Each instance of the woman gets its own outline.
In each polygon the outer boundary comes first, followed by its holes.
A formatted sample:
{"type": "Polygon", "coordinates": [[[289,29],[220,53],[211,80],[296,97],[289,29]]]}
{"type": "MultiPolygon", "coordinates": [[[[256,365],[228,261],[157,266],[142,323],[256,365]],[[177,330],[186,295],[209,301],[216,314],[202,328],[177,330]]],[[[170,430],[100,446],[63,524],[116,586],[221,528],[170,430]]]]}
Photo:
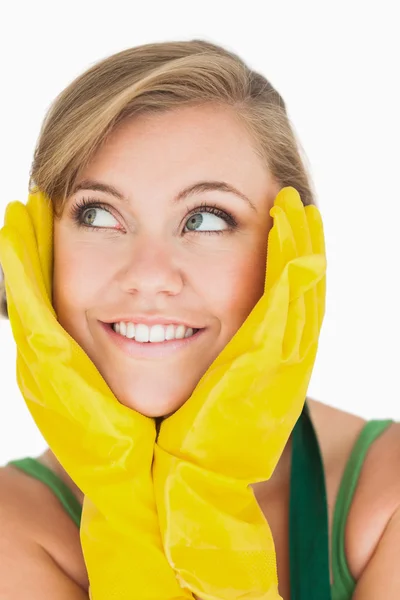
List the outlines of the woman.
{"type": "MultiPolygon", "coordinates": [[[[31,181],[51,199],[65,197],[65,202],[55,202],[53,304],[60,324],[88,355],[122,405],[148,417],[163,418],[176,412],[188,399],[197,383],[242,325],[263,294],[268,233],[272,225],[270,210],[279,191],[287,185],[296,188],[305,207],[314,204],[313,194],[281,97],[265,78],[247,68],[239,58],[212,44],[197,42],[155,44],[122,52],[96,65],[76,80],[59,96],[46,119],[35,154],[31,181]],[[180,338],[175,350],[166,351],[162,336],[180,338]],[[118,105],[118,116],[110,123],[107,113],[113,98],[118,105]],[[133,104],[128,91],[136,81],[138,92],[133,104]],[[198,55],[204,56],[206,68],[199,68],[198,55]],[[151,79],[154,93],[145,93],[151,79]],[[123,236],[128,230],[137,236],[123,236]]],[[[371,422],[309,399],[270,479],[253,484],[255,498],[273,533],[281,598],[327,598],[330,586],[333,600],[398,598],[400,587],[396,556],[400,541],[400,485],[396,467],[400,450],[399,425],[390,421],[371,422]]],[[[10,463],[2,469],[0,492],[0,590],[5,598],[41,598],[87,598],[89,584],[78,532],[83,494],[49,449],[40,456],[10,463]]]]}

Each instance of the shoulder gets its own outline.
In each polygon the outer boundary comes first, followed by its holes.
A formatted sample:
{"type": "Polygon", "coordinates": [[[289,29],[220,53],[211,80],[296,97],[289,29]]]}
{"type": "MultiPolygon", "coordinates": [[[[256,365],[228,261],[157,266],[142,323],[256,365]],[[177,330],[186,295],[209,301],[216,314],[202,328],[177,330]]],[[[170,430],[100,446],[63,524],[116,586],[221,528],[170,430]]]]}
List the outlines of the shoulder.
{"type": "MultiPolygon", "coordinates": [[[[400,499],[400,423],[393,423],[384,430],[369,447],[362,467],[346,522],[345,539],[345,552],[350,571],[356,582],[360,578],[372,557],[389,523],[399,511],[400,499]]],[[[310,410],[320,443],[326,473],[328,500],[331,510],[331,521],[337,495],[346,465],[354,446],[367,422],[362,418],[315,401],[311,399],[310,410]]]]}
{"type": "Polygon", "coordinates": [[[328,405],[307,397],[307,402],[320,446],[326,472],[328,476],[335,472],[344,470],[345,465],[358,438],[367,421],[361,417],[328,405]]]}
{"type": "MultiPolygon", "coordinates": [[[[0,467],[0,551],[13,551],[24,554],[27,548],[31,548],[34,556],[40,551],[49,556],[68,578],[85,590],[88,584],[80,542],[79,530],[64,511],[59,501],[50,489],[41,482],[25,474],[12,466],[0,467]]],[[[21,565],[16,566],[20,572],[21,565]]]]}

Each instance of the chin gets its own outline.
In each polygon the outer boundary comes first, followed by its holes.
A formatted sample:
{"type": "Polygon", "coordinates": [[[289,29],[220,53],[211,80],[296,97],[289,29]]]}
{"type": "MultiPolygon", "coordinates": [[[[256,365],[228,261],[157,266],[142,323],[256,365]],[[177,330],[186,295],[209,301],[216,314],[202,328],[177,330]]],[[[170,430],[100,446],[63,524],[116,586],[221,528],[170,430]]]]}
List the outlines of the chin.
{"type": "Polygon", "coordinates": [[[175,396],[172,401],[171,396],[156,393],[153,398],[148,392],[146,395],[146,401],[139,401],[140,394],[133,396],[132,391],[129,393],[124,393],[120,391],[114,391],[115,396],[121,404],[147,417],[153,418],[168,417],[178,410],[187,400],[190,394],[179,397],[175,396]]]}
{"type": "Polygon", "coordinates": [[[97,367],[119,403],[147,417],[166,417],[174,413],[187,402],[192,395],[202,376],[205,366],[197,371],[189,370],[186,365],[177,364],[155,364],[143,361],[143,365],[110,362],[102,364],[97,367]]]}
{"type": "Polygon", "coordinates": [[[123,400],[119,400],[121,404],[147,417],[154,418],[158,418],[162,417],[165,418],[171,415],[177,411],[184,403],[183,402],[178,405],[171,405],[171,403],[163,404],[151,404],[153,403],[146,404],[142,404],[128,400],[121,399],[123,400]]]}

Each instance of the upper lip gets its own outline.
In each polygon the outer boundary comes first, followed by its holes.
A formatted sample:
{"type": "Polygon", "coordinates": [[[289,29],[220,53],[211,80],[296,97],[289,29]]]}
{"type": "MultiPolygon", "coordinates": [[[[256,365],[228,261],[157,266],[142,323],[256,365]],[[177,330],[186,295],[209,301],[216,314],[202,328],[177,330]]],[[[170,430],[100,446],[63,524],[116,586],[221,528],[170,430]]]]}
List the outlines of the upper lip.
{"type": "Polygon", "coordinates": [[[130,316],[125,315],[119,316],[109,321],[104,321],[105,323],[112,324],[120,322],[128,322],[145,324],[149,326],[157,324],[165,325],[174,324],[180,324],[196,329],[201,329],[202,327],[194,324],[188,320],[177,317],[167,317],[159,315],[128,315],[130,316]]]}

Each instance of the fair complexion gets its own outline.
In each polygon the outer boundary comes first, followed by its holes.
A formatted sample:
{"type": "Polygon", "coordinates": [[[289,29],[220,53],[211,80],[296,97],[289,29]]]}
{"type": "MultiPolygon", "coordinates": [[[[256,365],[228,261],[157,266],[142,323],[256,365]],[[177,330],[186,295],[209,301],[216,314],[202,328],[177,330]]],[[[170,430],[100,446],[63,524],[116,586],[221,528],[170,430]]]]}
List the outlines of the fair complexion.
{"type": "MultiPolygon", "coordinates": [[[[167,414],[179,408],[203,373],[261,296],[264,280],[265,246],[270,223],[268,213],[278,189],[253,151],[252,142],[231,112],[199,107],[130,122],[117,130],[77,181],[90,177],[116,186],[129,201],[124,203],[105,193],[83,190],[70,197],[61,220],[55,222],[55,301],[60,322],[88,353],[121,402],[146,414],[167,414]],[[133,315],[147,310],[185,318],[207,325],[202,341],[166,361],[130,359],[105,336],[99,322],[124,311],[133,315]],[[223,234],[184,233],[189,206],[195,213],[203,202],[233,214],[240,227],[229,234],[220,219],[207,213],[200,229],[219,228],[223,234]],[[256,207],[257,213],[235,194],[219,191],[199,193],[174,206],[173,199],[184,186],[208,179],[225,181],[245,194],[256,207]],[[107,224],[109,229],[92,230],[77,227],[68,211],[87,195],[109,206],[110,214],[95,210],[84,218],[96,225],[107,224]]],[[[0,470],[0,582],[16,597],[44,598],[86,599],[89,584],[77,528],[48,487],[10,466],[0,470]]],[[[400,456],[400,425],[396,423],[376,440],[368,453],[346,525],[346,555],[352,577],[358,581],[353,600],[393,599],[400,596],[399,548],[400,544],[400,480],[397,473],[400,456]]],[[[308,399],[321,447],[326,475],[330,532],[337,493],[348,457],[365,423],[360,418],[308,399]]],[[[283,598],[290,598],[288,515],[290,470],[290,447],[288,443],[270,480],[254,486],[256,498],[272,529],[277,555],[279,586],[283,598]]],[[[62,478],[82,503],[83,496],[49,449],[38,459],[62,478]]]]}
{"type": "Polygon", "coordinates": [[[175,411],[189,398],[200,379],[245,320],[264,291],[267,239],[272,222],[269,212],[279,188],[261,159],[247,130],[232,109],[213,106],[184,107],[161,114],[138,117],[121,124],[78,176],[73,193],[68,199],[60,219],[54,221],[54,264],[53,301],[60,323],[86,352],[121,403],[148,416],[165,416],[175,411]],[[154,322],[182,323],[202,330],[188,344],[161,357],[133,357],[116,343],[116,337],[102,325],[119,320],[143,322],[144,316],[154,316],[154,322]],[[121,199],[106,191],[94,191],[89,181],[114,187],[121,199]],[[93,199],[97,205],[79,207],[83,199],[93,199]],[[190,194],[181,193],[197,185],[190,194]],[[214,182],[201,188],[196,184],[214,182]]]}

